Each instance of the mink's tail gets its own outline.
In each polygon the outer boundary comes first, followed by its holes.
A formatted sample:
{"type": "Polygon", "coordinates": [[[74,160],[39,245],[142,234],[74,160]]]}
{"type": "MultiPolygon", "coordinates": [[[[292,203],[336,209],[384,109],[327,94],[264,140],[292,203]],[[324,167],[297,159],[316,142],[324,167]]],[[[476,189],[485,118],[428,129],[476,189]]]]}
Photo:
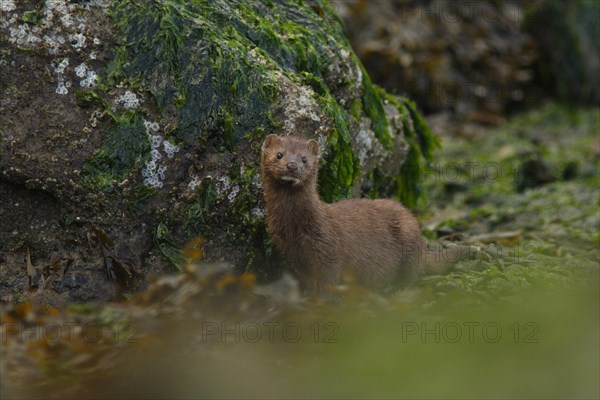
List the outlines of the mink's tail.
{"type": "Polygon", "coordinates": [[[442,274],[448,272],[457,262],[477,259],[481,251],[481,250],[478,246],[470,245],[456,245],[445,247],[440,243],[436,242],[433,242],[428,244],[425,254],[424,261],[424,272],[429,275],[442,274]]]}

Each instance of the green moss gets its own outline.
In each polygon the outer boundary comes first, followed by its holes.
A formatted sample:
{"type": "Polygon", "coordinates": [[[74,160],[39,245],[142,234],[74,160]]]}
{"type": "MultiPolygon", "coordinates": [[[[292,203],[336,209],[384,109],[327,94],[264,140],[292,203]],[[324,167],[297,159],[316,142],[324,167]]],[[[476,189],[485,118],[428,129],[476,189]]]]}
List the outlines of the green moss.
{"type": "Polygon", "coordinates": [[[380,192],[397,197],[406,205],[410,207],[416,206],[420,200],[424,202],[425,198],[422,185],[427,163],[433,161],[433,151],[440,146],[439,138],[433,134],[421,115],[417,112],[415,103],[403,97],[396,97],[377,87],[377,91],[380,97],[391,104],[397,109],[401,116],[404,135],[410,146],[409,152],[399,175],[395,177],[386,176],[378,172],[375,173],[374,186],[380,192]]]}
{"type": "Polygon", "coordinates": [[[390,149],[392,145],[391,138],[389,132],[389,123],[383,108],[382,97],[383,90],[375,87],[371,82],[365,70],[361,65],[363,79],[362,79],[365,92],[362,98],[363,106],[367,115],[372,121],[372,126],[376,136],[386,149],[390,149]]]}
{"type": "MultiPolygon", "coordinates": [[[[252,1],[183,2],[172,0],[163,2],[145,1],[117,1],[112,8],[113,19],[123,34],[108,72],[109,80],[144,86],[151,92],[160,110],[170,103],[178,107],[179,125],[175,133],[178,139],[190,143],[214,144],[232,149],[243,140],[245,133],[260,126],[266,133],[276,129],[268,111],[270,106],[277,98],[279,89],[277,81],[270,71],[278,70],[293,80],[311,86],[317,94],[325,113],[335,124],[329,138],[334,154],[327,162],[322,174],[321,194],[330,201],[347,193],[357,175],[356,157],[351,153],[347,111],[333,99],[330,88],[324,82],[333,52],[339,57],[342,50],[351,51],[341,23],[328,4],[317,2],[318,10],[300,2],[292,7],[286,2],[274,2],[267,5],[252,1]]],[[[362,67],[362,82],[342,82],[341,86],[349,87],[360,84],[365,88],[361,106],[355,102],[352,112],[355,117],[363,110],[371,120],[377,137],[385,147],[390,148],[389,123],[384,113],[382,91],[373,85],[362,67]]],[[[412,203],[420,196],[408,182],[410,176],[402,178],[404,199],[412,203]]],[[[407,126],[407,131],[422,128],[418,114],[411,112],[408,119],[416,119],[414,124],[407,126]]],[[[424,151],[429,152],[428,143],[419,143],[421,150],[412,158],[417,159],[424,151]]],[[[416,141],[429,133],[426,129],[415,133],[416,141]]],[[[402,109],[406,104],[397,104],[402,109]]]]}
{"type": "Polygon", "coordinates": [[[199,237],[197,236],[207,237],[211,237],[214,233],[211,222],[211,211],[215,205],[217,198],[217,192],[210,179],[205,179],[200,184],[196,191],[196,195],[194,200],[187,210],[186,226],[185,227],[188,238],[199,237]]]}
{"type": "Polygon", "coordinates": [[[156,245],[164,259],[171,263],[176,269],[181,270],[183,265],[183,259],[180,247],[173,237],[167,224],[161,221],[156,228],[154,240],[156,245]]]}
{"type": "Polygon", "coordinates": [[[358,99],[354,99],[350,106],[350,114],[354,119],[357,123],[358,122],[362,113],[362,102],[358,99]]]}
{"type": "Polygon", "coordinates": [[[91,159],[87,164],[84,170],[87,183],[100,188],[106,188],[112,185],[115,179],[123,178],[135,165],[141,162],[148,153],[150,145],[143,120],[137,113],[125,112],[118,117],[118,125],[114,130],[108,133],[107,138],[101,148],[91,159]]]}
{"type": "Polygon", "coordinates": [[[600,236],[598,232],[600,195],[598,188],[600,169],[592,143],[597,143],[597,133],[600,128],[597,109],[574,110],[555,104],[549,104],[513,118],[505,126],[477,138],[468,140],[457,138],[448,141],[438,156],[440,173],[429,175],[424,183],[430,193],[428,207],[434,211],[438,208],[462,210],[467,217],[451,217],[439,225],[463,232],[466,237],[482,233],[520,231],[521,242],[512,247],[496,245],[491,256],[483,262],[479,260],[464,264],[466,268],[493,266],[503,272],[504,285],[497,285],[490,280],[477,283],[486,272],[465,271],[458,275],[432,278],[430,282],[455,282],[460,278],[466,291],[482,292],[493,297],[503,296],[503,287],[511,290],[548,284],[560,286],[568,286],[598,278],[598,243],[600,236]],[[560,180],[531,187],[521,192],[515,192],[515,174],[524,158],[521,153],[539,152],[544,162],[561,170],[561,160],[575,159],[579,161],[579,172],[567,181],[560,180]],[[451,182],[460,182],[465,191],[451,195],[435,189],[451,182]],[[468,160],[474,168],[454,168],[451,174],[444,166],[450,163],[457,165],[457,160],[468,160]]]}
{"type": "Polygon", "coordinates": [[[40,9],[35,9],[37,10],[28,11],[23,14],[22,21],[25,23],[35,25],[40,25],[42,22],[42,15],[40,9]]]}
{"type": "Polygon", "coordinates": [[[459,183],[468,188],[468,200],[472,203],[489,202],[493,196],[514,194],[525,161],[539,157],[559,182],[566,175],[566,180],[589,179],[597,185],[597,168],[593,167],[594,153],[593,141],[597,141],[597,132],[600,127],[597,111],[592,109],[582,109],[574,110],[558,104],[547,104],[540,108],[515,117],[503,127],[475,143],[455,140],[444,142],[444,151],[439,156],[436,164],[440,173],[431,174],[431,179],[424,179],[426,189],[432,197],[446,196],[438,191],[443,187],[438,183],[459,183]],[[576,172],[572,170],[573,163],[577,164],[576,172]],[[494,160],[490,160],[490,154],[495,154],[494,160]],[[547,137],[548,140],[540,141],[540,137],[547,137]]]}
{"type": "Polygon", "coordinates": [[[244,229],[236,229],[227,231],[226,239],[230,245],[236,246],[240,243],[245,243],[249,244],[246,256],[246,263],[252,269],[260,268],[264,265],[265,255],[264,243],[267,236],[266,222],[263,216],[258,215],[253,211],[259,209],[263,204],[256,190],[253,186],[253,181],[259,170],[257,165],[249,164],[241,168],[235,168],[230,171],[230,178],[233,182],[237,182],[239,189],[237,196],[229,204],[225,218],[226,225],[231,227],[242,226],[244,229]]]}
{"type": "Polygon", "coordinates": [[[321,97],[319,104],[324,113],[333,123],[333,128],[328,137],[330,145],[332,149],[330,157],[326,159],[319,176],[319,187],[320,193],[324,200],[330,202],[347,197],[354,180],[359,174],[359,164],[357,156],[352,152],[352,146],[351,137],[347,121],[348,119],[348,114],[331,96],[326,97],[321,97]]]}
{"type": "Polygon", "coordinates": [[[216,3],[167,1],[163,2],[145,1],[140,2],[120,1],[113,4],[113,19],[123,32],[120,48],[109,72],[112,81],[139,81],[151,92],[160,110],[169,103],[177,106],[179,121],[176,137],[188,143],[195,143],[206,134],[208,142],[229,146],[241,141],[246,131],[260,125],[270,125],[267,109],[277,96],[278,88],[275,79],[268,74],[266,68],[252,58],[249,49],[256,47],[246,35],[250,9],[242,1],[238,5],[239,14],[230,15],[230,6],[221,1],[216,3]]]}
{"type": "Polygon", "coordinates": [[[129,202],[129,210],[134,213],[139,213],[143,208],[150,200],[156,193],[156,189],[149,187],[142,183],[137,183],[133,188],[133,198],[129,202]]]}
{"type": "Polygon", "coordinates": [[[227,145],[228,149],[232,150],[234,141],[234,118],[229,112],[225,110],[224,113],[224,126],[223,131],[224,129],[224,136],[225,144],[227,145]]]}
{"type": "Polygon", "coordinates": [[[328,94],[329,90],[324,82],[322,77],[318,76],[306,71],[301,71],[302,82],[311,87],[317,94],[322,96],[328,94]]]}
{"type": "Polygon", "coordinates": [[[105,103],[100,95],[98,95],[95,91],[91,90],[76,90],[76,98],[77,104],[81,107],[89,107],[95,105],[100,105],[105,109],[105,103]]]}
{"type": "MultiPolygon", "coordinates": [[[[179,121],[176,137],[188,143],[198,142],[206,135],[204,142],[219,142],[229,148],[242,140],[245,132],[262,125],[268,132],[275,128],[268,114],[269,105],[277,98],[279,87],[269,70],[279,69],[291,78],[311,86],[328,106],[325,112],[336,124],[337,131],[330,136],[330,142],[335,147],[340,138],[347,144],[346,114],[343,119],[331,100],[331,94],[323,79],[330,65],[331,53],[350,48],[340,21],[326,2],[316,4],[317,10],[299,2],[296,9],[285,2],[262,3],[246,1],[185,2],[172,0],[163,2],[141,1],[114,1],[112,12],[114,22],[122,30],[122,38],[108,70],[109,81],[117,83],[123,81],[148,88],[160,110],[168,103],[178,105],[179,121]],[[255,55],[266,60],[258,62],[255,55]],[[272,18],[264,18],[266,12],[272,18]]],[[[389,124],[384,113],[380,89],[374,87],[361,65],[364,91],[362,102],[365,113],[373,122],[373,128],[378,139],[385,147],[390,148],[389,124]]],[[[350,155],[344,154],[330,161],[336,165],[325,169],[327,185],[323,189],[327,198],[333,198],[342,191],[347,191],[355,176],[350,155]]],[[[346,82],[341,85],[352,86],[359,82],[346,82]]],[[[411,118],[419,116],[411,113],[411,118]]]]}

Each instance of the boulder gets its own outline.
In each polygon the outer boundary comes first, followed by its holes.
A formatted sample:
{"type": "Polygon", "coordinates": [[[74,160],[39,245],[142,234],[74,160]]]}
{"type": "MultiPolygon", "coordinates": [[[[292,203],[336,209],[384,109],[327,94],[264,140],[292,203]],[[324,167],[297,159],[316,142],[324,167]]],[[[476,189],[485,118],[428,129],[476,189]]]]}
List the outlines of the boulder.
{"type": "Polygon", "coordinates": [[[396,196],[412,207],[421,197],[418,174],[437,142],[411,101],[393,96],[373,85],[346,38],[343,24],[325,1],[304,2],[268,0],[216,0],[209,2],[98,0],[71,2],[58,0],[40,1],[2,2],[0,29],[0,300],[12,303],[30,297],[58,306],[73,301],[105,301],[121,298],[142,288],[150,277],[179,269],[190,258],[232,262],[239,271],[252,271],[265,281],[280,275],[282,265],[271,249],[264,219],[259,162],[260,147],[264,136],[272,132],[318,139],[324,154],[320,171],[320,193],[327,202],[351,196],[396,196]]]}

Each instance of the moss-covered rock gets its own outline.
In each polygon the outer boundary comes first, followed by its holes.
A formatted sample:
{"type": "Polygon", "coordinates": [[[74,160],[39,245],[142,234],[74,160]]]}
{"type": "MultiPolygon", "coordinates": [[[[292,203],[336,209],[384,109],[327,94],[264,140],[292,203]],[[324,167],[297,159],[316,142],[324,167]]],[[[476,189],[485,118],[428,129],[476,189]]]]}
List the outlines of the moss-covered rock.
{"type": "Polygon", "coordinates": [[[8,197],[19,187],[50,193],[62,207],[55,218],[70,222],[57,226],[54,220],[42,225],[44,243],[35,240],[27,226],[34,214],[26,211],[0,228],[2,252],[12,253],[3,263],[19,266],[15,245],[25,241],[32,250],[35,265],[49,259],[51,246],[63,249],[67,237],[75,239],[65,258],[95,242],[97,247],[73,264],[67,273],[76,276],[83,264],[90,267],[84,286],[104,277],[107,260],[133,260],[128,264],[159,272],[175,268],[184,260],[179,248],[194,237],[205,237],[203,253],[210,259],[227,259],[266,278],[277,274],[281,266],[272,253],[264,221],[258,157],[263,136],[272,132],[316,138],[325,152],[320,177],[320,193],[326,201],[355,196],[395,196],[413,207],[421,197],[418,177],[437,142],[410,101],[390,96],[372,83],[347,41],[342,24],[327,2],[248,0],[224,1],[129,1],[27,2],[2,6],[8,18],[0,26],[0,72],[3,95],[0,129],[2,139],[1,176],[8,197]],[[116,243],[109,256],[98,227],[116,243]]]}

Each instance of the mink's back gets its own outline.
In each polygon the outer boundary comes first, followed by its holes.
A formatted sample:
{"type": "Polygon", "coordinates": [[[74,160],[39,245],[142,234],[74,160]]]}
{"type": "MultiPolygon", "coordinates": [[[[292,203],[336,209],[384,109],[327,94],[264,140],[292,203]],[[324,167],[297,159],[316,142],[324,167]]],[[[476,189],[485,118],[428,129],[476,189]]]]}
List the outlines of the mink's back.
{"type": "Polygon", "coordinates": [[[353,199],[330,204],[323,203],[323,211],[329,223],[327,233],[330,240],[337,244],[337,254],[342,268],[351,270],[363,282],[372,287],[382,287],[393,281],[411,282],[421,271],[421,264],[425,245],[418,223],[409,210],[396,201],[382,199],[376,200],[360,199],[353,199]]]}

